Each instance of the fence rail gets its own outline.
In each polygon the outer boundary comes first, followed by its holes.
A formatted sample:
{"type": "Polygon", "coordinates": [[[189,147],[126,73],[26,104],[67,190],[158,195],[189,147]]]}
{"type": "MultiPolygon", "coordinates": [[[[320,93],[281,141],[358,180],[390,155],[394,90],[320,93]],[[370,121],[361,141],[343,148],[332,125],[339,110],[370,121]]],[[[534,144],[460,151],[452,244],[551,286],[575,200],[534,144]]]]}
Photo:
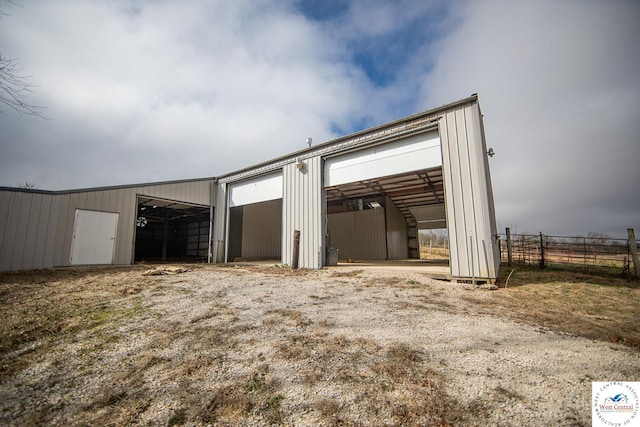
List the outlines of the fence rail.
{"type": "Polygon", "coordinates": [[[512,234],[508,228],[505,234],[500,234],[500,253],[501,263],[538,266],[542,268],[553,266],[587,271],[626,275],[638,277],[638,247],[633,229],[629,229],[629,239],[616,239],[605,237],[577,237],[545,235],[512,234]]]}

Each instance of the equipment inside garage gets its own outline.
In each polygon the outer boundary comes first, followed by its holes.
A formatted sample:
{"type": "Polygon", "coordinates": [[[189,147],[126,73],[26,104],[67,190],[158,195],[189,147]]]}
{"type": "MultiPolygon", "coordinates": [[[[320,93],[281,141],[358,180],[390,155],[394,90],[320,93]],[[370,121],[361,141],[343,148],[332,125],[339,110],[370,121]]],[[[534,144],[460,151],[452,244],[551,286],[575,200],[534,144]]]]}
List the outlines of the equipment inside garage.
{"type": "Polygon", "coordinates": [[[138,196],[135,239],[135,261],[163,260],[202,261],[207,260],[210,223],[210,207],[206,206],[164,199],[138,196]]]}

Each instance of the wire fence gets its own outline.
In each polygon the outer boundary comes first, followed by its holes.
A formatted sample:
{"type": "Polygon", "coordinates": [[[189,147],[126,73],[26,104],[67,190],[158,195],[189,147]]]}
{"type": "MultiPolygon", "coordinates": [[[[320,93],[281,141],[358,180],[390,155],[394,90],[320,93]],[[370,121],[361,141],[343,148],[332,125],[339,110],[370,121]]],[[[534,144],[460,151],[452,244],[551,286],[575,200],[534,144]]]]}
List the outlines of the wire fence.
{"type": "Polygon", "coordinates": [[[500,254],[502,263],[543,267],[558,267],[576,270],[625,275],[629,275],[635,273],[631,247],[638,244],[634,241],[630,246],[629,239],[616,239],[605,237],[582,237],[552,236],[541,233],[537,235],[517,234],[500,234],[500,254]]]}

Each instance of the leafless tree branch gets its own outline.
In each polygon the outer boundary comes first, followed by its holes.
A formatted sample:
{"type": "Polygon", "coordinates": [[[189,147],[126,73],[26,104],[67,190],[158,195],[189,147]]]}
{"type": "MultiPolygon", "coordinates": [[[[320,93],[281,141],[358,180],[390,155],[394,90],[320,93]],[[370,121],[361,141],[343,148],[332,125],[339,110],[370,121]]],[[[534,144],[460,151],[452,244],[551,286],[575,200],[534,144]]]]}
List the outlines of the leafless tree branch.
{"type": "MultiPolygon", "coordinates": [[[[46,119],[41,111],[41,107],[31,104],[26,101],[25,96],[32,92],[32,88],[37,86],[29,82],[30,76],[21,74],[21,69],[17,68],[16,59],[7,57],[0,52],[0,103],[10,107],[21,115],[24,114],[31,115],[46,119]]],[[[0,5],[0,17],[8,16],[8,14],[2,6],[3,5],[8,7],[18,5],[11,0],[4,0],[0,5]]],[[[0,113],[4,113],[1,108],[0,113]]]]}
{"type": "Polygon", "coordinates": [[[31,93],[33,88],[37,86],[29,82],[30,76],[20,74],[20,70],[17,68],[15,60],[7,57],[0,53],[0,103],[4,104],[21,114],[33,115],[41,118],[45,118],[40,111],[41,107],[33,105],[27,102],[24,97],[25,93],[31,93]]]}

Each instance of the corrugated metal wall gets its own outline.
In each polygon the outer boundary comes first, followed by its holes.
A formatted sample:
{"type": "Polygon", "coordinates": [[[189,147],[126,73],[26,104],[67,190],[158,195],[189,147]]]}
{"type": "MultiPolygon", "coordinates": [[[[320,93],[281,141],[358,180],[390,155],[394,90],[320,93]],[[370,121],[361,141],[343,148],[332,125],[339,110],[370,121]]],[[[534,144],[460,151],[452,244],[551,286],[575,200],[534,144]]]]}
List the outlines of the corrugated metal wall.
{"type": "Polygon", "coordinates": [[[451,273],[453,277],[470,277],[493,278],[497,277],[496,241],[494,237],[496,233],[493,215],[492,196],[491,184],[488,175],[487,151],[481,128],[481,117],[477,101],[448,111],[440,118],[440,133],[443,155],[443,166],[447,219],[450,241],[450,257],[451,273]]]}
{"type": "Polygon", "coordinates": [[[294,230],[300,230],[299,267],[304,268],[321,268],[324,264],[324,223],[326,208],[324,189],[322,184],[323,168],[323,161],[319,155],[302,161],[304,166],[300,171],[294,162],[284,166],[283,218],[282,241],[282,252],[283,264],[291,264],[293,249],[293,238],[294,230]]]}
{"type": "Polygon", "coordinates": [[[242,249],[241,253],[243,258],[264,258],[281,259],[282,227],[282,199],[246,205],[243,208],[242,233],[242,249]]]}
{"type": "Polygon", "coordinates": [[[339,259],[353,258],[359,260],[383,260],[387,258],[387,248],[385,228],[385,209],[370,209],[368,210],[346,212],[328,215],[328,228],[331,239],[331,246],[339,250],[339,259]]]}
{"type": "Polygon", "coordinates": [[[36,269],[70,265],[70,258],[76,209],[83,209],[119,213],[118,228],[115,246],[114,264],[130,264],[133,259],[133,249],[136,209],[136,195],[141,195],[207,205],[210,199],[210,180],[180,182],[126,187],[117,187],[65,192],[46,192],[11,190],[0,190],[0,229],[2,233],[0,237],[0,270],[36,269]]]}
{"type": "Polygon", "coordinates": [[[387,251],[388,259],[395,260],[408,258],[408,240],[407,223],[405,218],[390,198],[386,197],[385,205],[387,236],[387,251]]]}
{"type": "MultiPolygon", "coordinates": [[[[282,263],[291,264],[293,231],[300,230],[301,234],[299,267],[318,268],[324,265],[324,248],[326,212],[325,197],[322,186],[323,172],[323,157],[381,141],[388,138],[402,138],[431,127],[437,122],[442,147],[443,169],[448,227],[451,243],[451,273],[453,277],[469,278],[473,277],[496,279],[499,260],[494,236],[496,232],[492,193],[481,116],[476,95],[466,99],[395,122],[306,150],[223,177],[219,187],[217,204],[223,207],[226,200],[223,186],[237,181],[283,169],[283,187],[282,263]],[[300,170],[296,165],[296,161],[301,161],[305,166],[300,170]]],[[[382,246],[390,257],[404,258],[404,246],[401,253],[395,251],[401,247],[395,241],[395,230],[386,236],[392,241],[390,246],[382,246]]],[[[218,212],[216,216],[215,240],[226,239],[227,220],[218,212]]],[[[387,227],[391,230],[399,226],[393,214],[387,217],[387,227]]],[[[356,254],[360,258],[385,258],[378,252],[356,254]]],[[[345,241],[340,256],[350,256],[344,253],[350,243],[345,241]]]]}
{"type": "Polygon", "coordinates": [[[59,213],[59,200],[54,195],[36,192],[24,192],[0,190],[0,271],[32,269],[53,265],[56,231],[59,213]]]}

